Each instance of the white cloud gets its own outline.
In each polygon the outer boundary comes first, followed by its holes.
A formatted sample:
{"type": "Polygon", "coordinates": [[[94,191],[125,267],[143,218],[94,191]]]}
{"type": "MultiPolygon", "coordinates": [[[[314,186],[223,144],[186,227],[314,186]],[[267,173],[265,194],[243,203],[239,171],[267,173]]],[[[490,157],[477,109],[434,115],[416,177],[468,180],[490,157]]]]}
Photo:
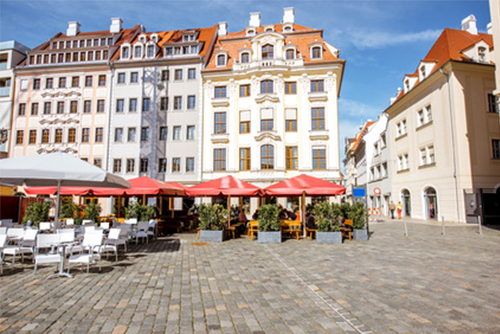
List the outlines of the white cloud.
{"type": "Polygon", "coordinates": [[[347,118],[351,119],[358,118],[360,123],[362,117],[364,122],[368,119],[376,119],[383,109],[378,107],[366,104],[358,101],[341,98],[339,100],[339,119],[347,118]]]}
{"type": "Polygon", "coordinates": [[[351,35],[351,41],[358,49],[379,49],[400,44],[405,44],[424,41],[435,41],[442,31],[443,30],[426,30],[420,32],[397,34],[398,33],[386,32],[350,31],[348,35],[351,35]]]}

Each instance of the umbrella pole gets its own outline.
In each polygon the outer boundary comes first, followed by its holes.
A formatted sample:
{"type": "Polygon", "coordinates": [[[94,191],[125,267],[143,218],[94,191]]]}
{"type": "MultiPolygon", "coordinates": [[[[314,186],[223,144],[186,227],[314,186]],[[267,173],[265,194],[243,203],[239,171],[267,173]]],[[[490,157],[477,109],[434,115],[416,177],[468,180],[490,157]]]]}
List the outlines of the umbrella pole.
{"type": "Polygon", "coordinates": [[[143,207],[147,206],[146,205],[146,196],[147,195],[143,194],[143,207]]]}
{"type": "Polygon", "coordinates": [[[57,190],[56,199],[55,216],[54,223],[56,224],[58,220],[59,213],[59,209],[60,193],[61,180],[58,180],[57,183],[57,190]]]}
{"type": "Polygon", "coordinates": [[[228,211],[228,227],[230,227],[231,223],[231,197],[232,196],[228,195],[227,203],[228,211]]]}
{"type": "Polygon", "coordinates": [[[169,198],[169,207],[171,211],[171,218],[174,218],[174,210],[172,200],[174,198],[170,197],[169,198]]]}
{"type": "Polygon", "coordinates": [[[306,237],[306,227],[305,210],[305,190],[302,195],[301,202],[301,211],[302,211],[301,215],[303,223],[303,236],[306,237]]]}

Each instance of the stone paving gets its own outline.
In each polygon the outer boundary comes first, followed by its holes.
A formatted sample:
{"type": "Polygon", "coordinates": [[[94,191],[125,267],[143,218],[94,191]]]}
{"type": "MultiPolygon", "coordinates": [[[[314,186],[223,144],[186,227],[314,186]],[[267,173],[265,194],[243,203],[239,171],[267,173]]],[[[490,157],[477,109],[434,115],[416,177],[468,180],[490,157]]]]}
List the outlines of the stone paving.
{"type": "Polygon", "coordinates": [[[30,260],[4,267],[4,274],[0,279],[0,332],[7,333],[406,333],[500,333],[500,231],[484,227],[483,234],[479,236],[477,226],[447,227],[445,236],[441,235],[441,226],[408,223],[409,237],[405,237],[403,223],[395,221],[370,224],[371,237],[368,242],[345,241],[343,245],[323,245],[307,239],[287,239],[281,244],[260,244],[245,237],[218,243],[204,244],[195,239],[196,234],[184,233],[161,238],[148,244],[133,246],[118,262],[103,260],[101,273],[96,266],[89,274],[77,268],[72,269],[73,279],[59,278],[45,280],[55,269],[53,265],[40,267],[35,277],[30,260]]]}

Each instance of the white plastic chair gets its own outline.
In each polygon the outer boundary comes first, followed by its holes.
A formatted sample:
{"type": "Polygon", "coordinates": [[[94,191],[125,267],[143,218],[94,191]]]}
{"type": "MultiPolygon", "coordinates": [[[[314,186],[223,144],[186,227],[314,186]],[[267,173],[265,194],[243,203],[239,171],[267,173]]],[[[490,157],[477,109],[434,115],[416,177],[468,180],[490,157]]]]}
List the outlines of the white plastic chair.
{"type": "Polygon", "coordinates": [[[138,223],[138,219],[136,218],[129,218],[131,219],[126,219],[124,223],[127,224],[136,225],[138,223]]]}
{"type": "Polygon", "coordinates": [[[3,273],[3,250],[5,246],[7,239],[7,235],[5,234],[0,234],[0,275],[4,274],[3,273]]]}
{"type": "Polygon", "coordinates": [[[0,226],[2,226],[11,227],[13,224],[13,220],[11,219],[4,219],[0,220],[0,226]]]}
{"type": "Polygon", "coordinates": [[[82,243],[83,248],[86,249],[86,253],[71,255],[68,260],[68,275],[70,272],[70,267],[71,263],[76,263],[87,264],[87,273],[89,273],[90,264],[98,263],[99,267],[99,270],[101,270],[101,266],[100,264],[102,244],[103,240],[103,236],[102,231],[97,232],[84,234],[84,239],[82,243]]]}
{"type": "Polygon", "coordinates": [[[66,226],[69,227],[73,227],[74,225],[74,219],[66,219],[66,226]]]}
{"type": "Polygon", "coordinates": [[[132,237],[135,241],[137,244],[139,238],[143,239],[144,238],[146,239],[146,243],[148,243],[148,235],[149,223],[146,221],[139,221],[137,225],[137,229],[132,233],[132,237]]]}
{"type": "Polygon", "coordinates": [[[102,253],[114,252],[115,253],[116,261],[118,261],[118,246],[123,244],[125,252],[127,251],[127,240],[125,239],[120,238],[121,229],[119,228],[111,228],[109,232],[108,238],[104,241],[104,244],[102,248],[102,253]]]}
{"type": "Polygon", "coordinates": [[[39,228],[40,232],[47,232],[51,231],[51,226],[52,228],[51,222],[40,222],[39,224],[39,228]]]}
{"type": "Polygon", "coordinates": [[[6,236],[8,228],[5,226],[0,226],[0,234],[5,234],[6,236]]]}
{"type": "Polygon", "coordinates": [[[60,235],[60,242],[63,243],[70,243],[74,242],[75,238],[75,230],[73,229],[58,229],[56,233],[60,235]]]}
{"type": "Polygon", "coordinates": [[[35,276],[38,264],[53,263],[60,264],[61,260],[61,256],[57,250],[57,246],[60,242],[60,234],[37,234],[37,239],[34,258],[35,263],[34,272],[35,276]],[[45,253],[39,252],[42,250],[46,250],[50,248],[50,251],[45,253]]]}
{"type": "Polygon", "coordinates": [[[13,246],[6,246],[2,251],[4,255],[8,255],[12,256],[12,264],[15,264],[15,256],[21,255],[21,260],[24,261],[24,254],[34,254],[34,249],[38,232],[39,231],[29,229],[27,230],[23,230],[23,234],[22,239],[18,240],[17,245],[13,246]]]}
{"type": "Polygon", "coordinates": [[[156,240],[157,238],[157,230],[156,226],[157,224],[157,220],[155,219],[151,219],[149,222],[149,226],[147,234],[148,234],[148,238],[150,236],[156,240]]]}
{"type": "Polygon", "coordinates": [[[103,222],[101,223],[100,224],[100,228],[104,229],[105,231],[109,231],[110,227],[110,223],[108,222],[103,222]]]}
{"type": "Polygon", "coordinates": [[[7,229],[7,244],[11,243],[12,244],[18,244],[21,239],[22,241],[22,239],[24,235],[24,228],[12,228],[12,227],[7,229]]]}

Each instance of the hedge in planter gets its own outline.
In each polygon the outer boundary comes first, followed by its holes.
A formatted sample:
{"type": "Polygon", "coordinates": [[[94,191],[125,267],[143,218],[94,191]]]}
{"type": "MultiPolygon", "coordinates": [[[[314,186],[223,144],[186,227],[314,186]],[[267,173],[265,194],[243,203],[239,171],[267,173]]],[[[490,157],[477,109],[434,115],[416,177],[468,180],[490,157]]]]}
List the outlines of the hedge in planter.
{"type": "Polygon", "coordinates": [[[279,216],[281,209],[275,204],[269,204],[260,206],[258,216],[258,225],[259,229],[258,236],[258,243],[281,243],[281,221],[279,216]]]}
{"type": "Polygon", "coordinates": [[[200,221],[199,226],[200,230],[199,239],[203,241],[217,241],[222,242],[223,240],[224,232],[223,228],[226,221],[227,221],[228,211],[222,205],[218,204],[206,204],[202,203],[199,207],[199,211],[200,221]]]}
{"type": "Polygon", "coordinates": [[[316,237],[317,243],[342,243],[342,234],[340,230],[339,219],[340,221],[340,207],[336,204],[331,204],[327,201],[322,201],[315,204],[312,210],[317,220],[318,230],[316,237]]]}
{"type": "Polygon", "coordinates": [[[26,225],[28,221],[31,221],[31,226],[35,226],[38,227],[39,223],[49,221],[49,213],[52,203],[47,201],[42,203],[40,202],[34,202],[29,205],[26,210],[25,214],[23,218],[22,223],[26,225]]]}
{"type": "Polygon", "coordinates": [[[368,234],[366,228],[366,221],[368,216],[366,212],[366,208],[362,202],[358,202],[352,205],[349,213],[349,217],[353,222],[353,234],[354,240],[360,240],[364,241],[368,240],[368,234]]]}

